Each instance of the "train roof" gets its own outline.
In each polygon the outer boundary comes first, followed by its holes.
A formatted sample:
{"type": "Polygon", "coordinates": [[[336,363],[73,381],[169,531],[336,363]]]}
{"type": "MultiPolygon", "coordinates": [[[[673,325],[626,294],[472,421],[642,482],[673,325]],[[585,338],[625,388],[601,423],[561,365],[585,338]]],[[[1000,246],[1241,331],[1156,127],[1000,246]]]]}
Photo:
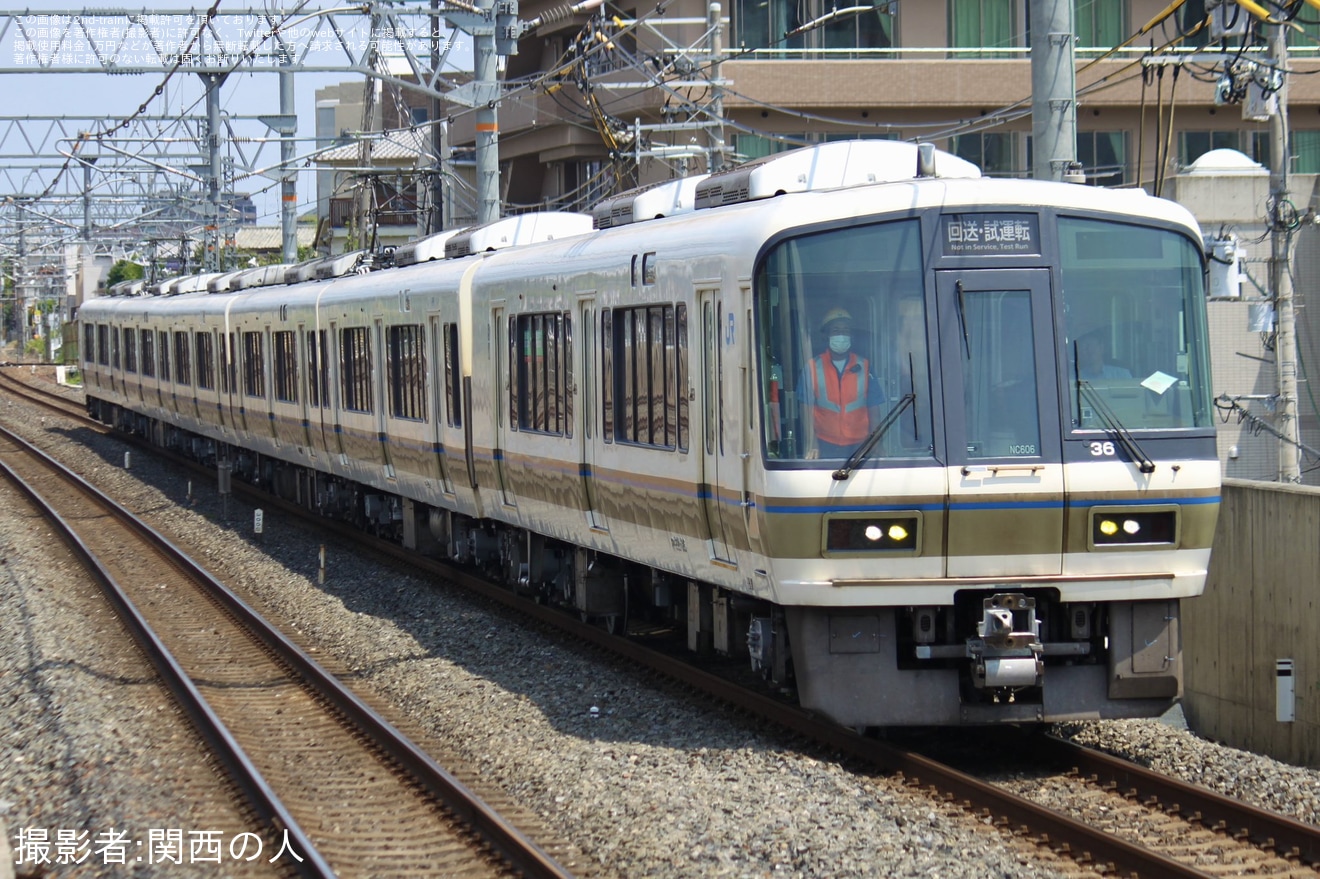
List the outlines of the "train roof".
{"type": "MultiPolygon", "coordinates": [[[[1196,221],[1187,209],[1137,188],[1118,190],[1056,182],[982,177],[976,165],[927,144],[876,140],[832,142],[762,157],[724,171],[645,186],[602,200],[591,213],[549,212],[514,215],[483,225],[450,230],[403,245],[393,255],[397,267],[550,244],[527,254],[528,259],[554,259],[553,254],[597,249],[579,246],[575,240],[613,230],[599,253],[612,252],[616,247],[654,249],[655,233],[689,229],[692,238],[677,234],[695,248],[712,244],[708,218],[721,228],[721,236],[766,236],[781,228],[915,208],[955,204],[969,208],[1052,207],[1133,215],[1197,229],[1196,221]],[[651,244],[620,232],[636,225],[651,244]]],[[[220,293],[335,278],[372,271],[380,265],[369,251],[355,251],[299,263],[174,278],[146,290],[140,281],[114,285],[109,295],[176,294],[202,290],[220,293]]],[[[495,262],[512,266],[523,260],[519,254],[495,262]]]]}

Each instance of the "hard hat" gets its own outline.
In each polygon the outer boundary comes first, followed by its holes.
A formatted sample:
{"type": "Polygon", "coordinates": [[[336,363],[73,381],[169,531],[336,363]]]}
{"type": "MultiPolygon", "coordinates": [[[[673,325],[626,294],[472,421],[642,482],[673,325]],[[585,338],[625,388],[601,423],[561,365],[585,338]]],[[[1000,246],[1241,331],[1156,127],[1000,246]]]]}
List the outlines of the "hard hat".
{"type": "Polygon", "coordinates": [[[845,309],[838,307],[828,310],[824,316],[820,324],[822,330],[834,321],[844,321],[851,325],[852,319],[851,314],[845,309]]]}

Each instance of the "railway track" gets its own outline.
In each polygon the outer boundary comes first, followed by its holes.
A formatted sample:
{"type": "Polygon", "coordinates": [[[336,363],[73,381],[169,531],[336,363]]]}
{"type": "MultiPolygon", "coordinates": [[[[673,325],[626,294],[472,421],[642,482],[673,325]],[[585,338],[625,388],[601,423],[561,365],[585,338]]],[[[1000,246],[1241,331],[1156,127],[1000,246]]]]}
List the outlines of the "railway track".
{"type": "Polygon", "coordinates": [[[121,507],[9,431],[0,431],[0,463],[9,478],[45,510],[106,588],[108,596],[259,817],[261,849],[284,860],[280,867],[304,875],[483,875],[570,876],[570,872],[390,726],[368,706],[167,541],[121,507]]]}
{"type": "MultiPolygon", "coordinates": [[[[613,636],[573,617],[515,596],[508,588],[434,560],[427,560],[333,522],[316,518],[318,525],[385,557],[460,584],[580,640],[629,659],[687,687],[769,721],[857,761],[896,775],[1006,832],[1074,859],[1081,867],[1098,873],[1152,877],[1192,877],[1239,875],[1315,876],[1320,857],[1320,829],[1187,785],[1114,758],[1058,741],[1031,739],[1032,758],[1043,756],[1074,769],[1048,781],[1056,789],[1049,802],[1057,804],[1059,789],[1066,786],[1077,805],[1060,811],[1036,802],[1041,780],[991,783],[974,768],[966,773],[917,752],[856,734],[813,717],[776,699],[763,696],[648,647],[644,639],[613,636]],[[1125,826],[1112,818],[1126,813],[1125,826]]],[[[264,494],[253,493],[262,506],[302,516],[303,511],[264,494]]]]}

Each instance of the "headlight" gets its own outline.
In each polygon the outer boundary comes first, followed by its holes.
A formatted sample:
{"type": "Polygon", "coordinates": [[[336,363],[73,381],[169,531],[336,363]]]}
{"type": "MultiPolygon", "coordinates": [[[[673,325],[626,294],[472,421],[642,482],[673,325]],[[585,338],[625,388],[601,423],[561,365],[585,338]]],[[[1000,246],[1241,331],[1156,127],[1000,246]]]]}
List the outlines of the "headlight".
{"type": "Polygon", "coordinates": [[[913,551],[917,549],[918,520],[913,514],[895,517],[847,517],[837,516],[827,518],[825,548],[827,552],[876,552],[913,551]]]}
{"type": "Polygon", "coordinates": [[[1097,510],[1092,512],[1092,543],[1096,546],[1139,545],[1159,544],[1172,545],[1177,542],[1177,514],[1175,509],[1160,510],[1097,510]]]}

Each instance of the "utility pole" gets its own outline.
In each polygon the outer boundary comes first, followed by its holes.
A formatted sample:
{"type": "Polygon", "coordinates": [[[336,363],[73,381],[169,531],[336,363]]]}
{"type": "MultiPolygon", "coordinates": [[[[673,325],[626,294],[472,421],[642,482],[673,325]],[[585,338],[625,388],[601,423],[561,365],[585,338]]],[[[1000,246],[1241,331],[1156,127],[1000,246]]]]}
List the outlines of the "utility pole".
{"type": "Polygon", "coordinates": [[[517,54],[517,43],[522,34],[546,22],[557,21],[577,13],[591,11],[601,6],[604,0],[583,0],[575,4],[555,7],[532,20],[518,21],[518,0],[478,0],[474,6],[456,3],[457,11],[446,11],[445,17],[451,24],[473,37],[474,77],[472,81],[447,93],[446,98],[452,102],[475,109],[475,143],[477,206],[477,222],[484,225],[501,217],[501,201],[499,192],[498,107],[502,87],[497,77],[498,56],[517,54]]]}
{"type": "Polygon", "coordinates": [[[1071,0],[1030,0],[1033,164],[1032,175],[1034,179],[1063,181],[1077,160],[1073,6],[1071,0]]]}
{"type": "Polygon", "coordinates": [[[1271,152],[1270,191],[1270,211],[1271,247],[1270,276],[1276,314],[1275,356],[1278,376],[1277,423],[1282,439],[1279,448],[1279,482],[1300,482],[1300,440],[1297,416],[1297,373],[1294,299],[1291,274],[1289,268],[1291,239],[1290,220],[1285,215],[1285,205],[1289,204],[1288,173],[1288,54],[1286,25],[1274,26],[1271,39],[1273,58],[1282,83],[1276,94],[1277,105],[1270,117],[1271,152]]]}
{"type": "Polygon", "coordinates": [[[726,144],[723,125],[722,54],[723,50],[721,8],[721,4],[716,1],[708,4],[707,26],[709,31],[710,75],[712,83],[712,92],[711,111],[717,124],[708,129],[710,141],[710,154],[708,158],[708,172],[713,173],[723,170],[726,150],[726,144]]]}
{"type": "Polygon", "coordinates": [[[221,252],[221,209],[222,179],[220,113],[220,88],[226,77],[221,74],[201,74],[205,86],[208,124],[207,139],[208,160],[206,184],[211,215],[208,222],[205,243],[204,267],[206,271],[219,271],[221,252]]]}

